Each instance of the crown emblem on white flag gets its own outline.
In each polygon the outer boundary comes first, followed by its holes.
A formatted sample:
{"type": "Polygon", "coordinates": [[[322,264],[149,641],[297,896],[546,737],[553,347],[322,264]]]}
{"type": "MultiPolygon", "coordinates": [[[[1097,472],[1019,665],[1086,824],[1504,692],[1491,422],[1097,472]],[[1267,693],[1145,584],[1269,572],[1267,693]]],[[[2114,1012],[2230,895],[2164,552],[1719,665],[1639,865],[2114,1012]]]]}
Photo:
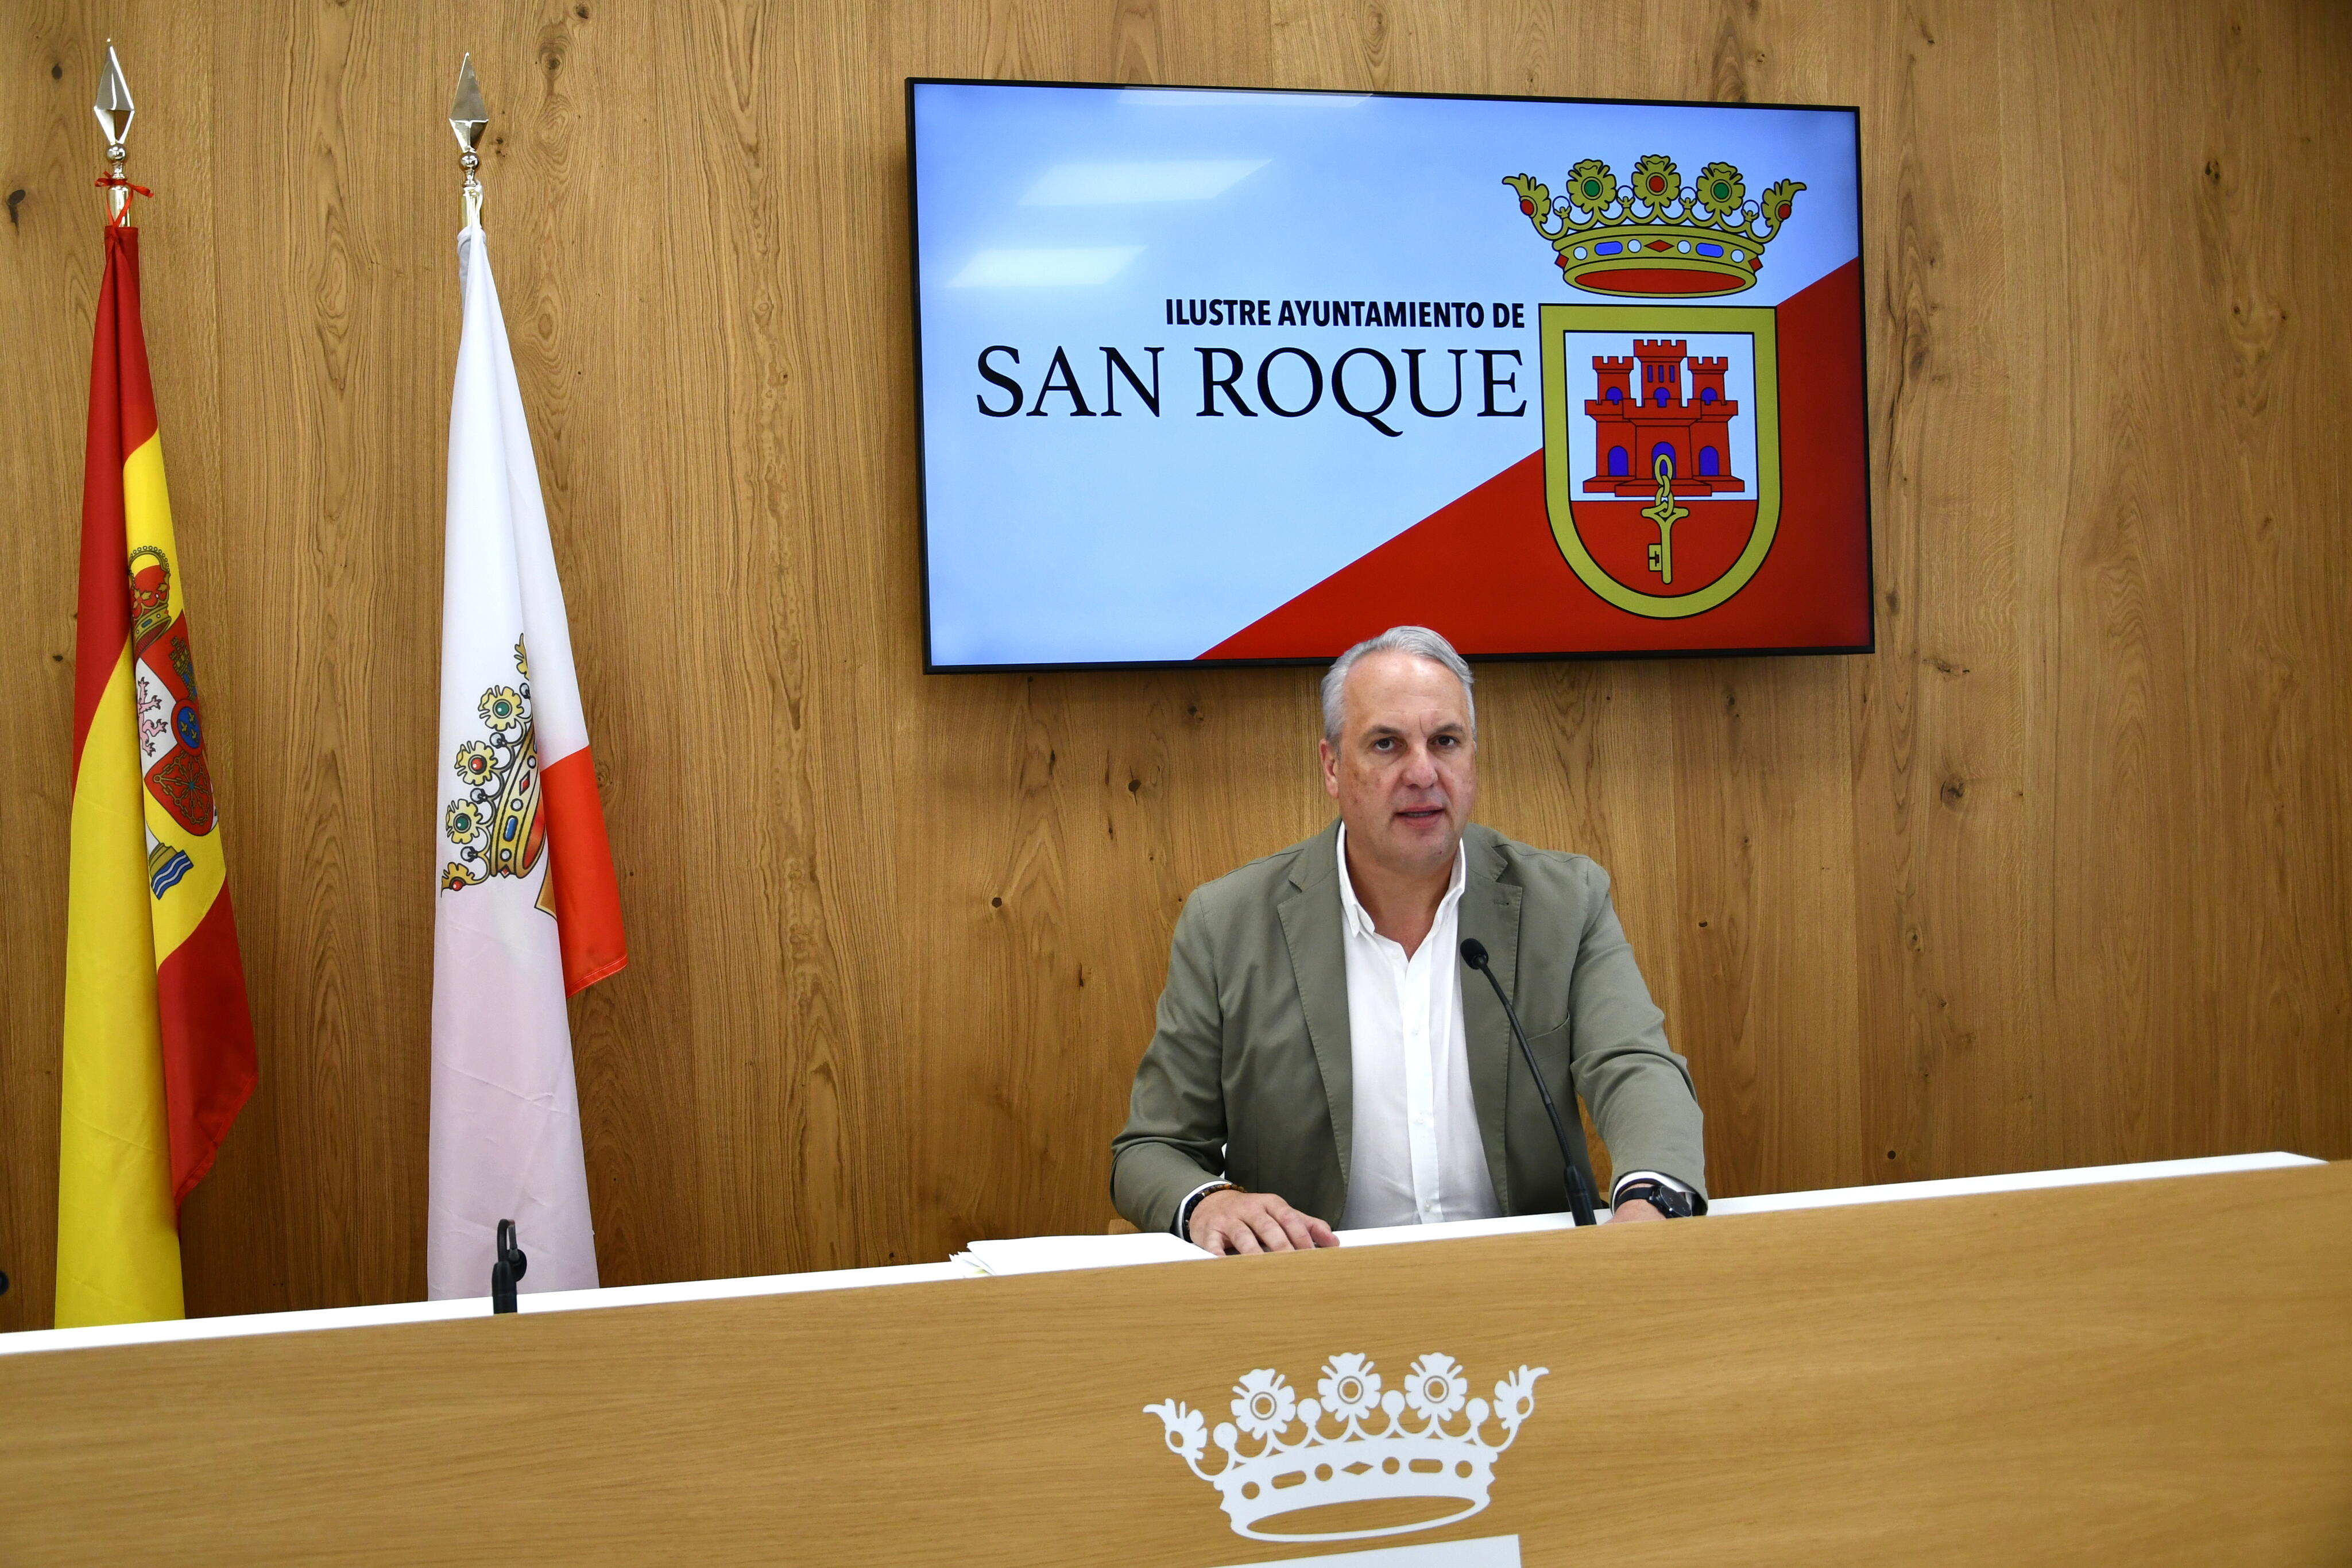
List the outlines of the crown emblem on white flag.
{"type": "Polygon", "coordinates": [[[1549,1368],[1522,1366],[1494,1385],[1494,1401],[1468,1396],[1469,1378],[1449,1354],[1428,1354],[1415,1361],[1401,1388],[1388,1388],[1368,1356],[1351,1354],[1331,1356],[1317,1384],[1317,1397],[1303,1398],[1276,1369],[1253,1369],[1233,1388],[1232,1419],[1208,1429],[1204,1414],[1173,1399],[1143,1407],[1162,1421],[1167,1448],[1219,1491],[1234,1531],[1253,1539],[1286,1542],[1348,1540],[1408,1532],[1455,1522],[1486,1508],[1495,1458],[1510,1446],[1535,1406],[1534,1384],[1549,1368]],[[1283,1516],[1349,1503],[1419,1498],[1453,1510],[1415,1522],[1357,1530],[1266,1529],[1283,1516]],[[1201,1464],[1213,1437],[1225,1459],[1213,1470],[1201,1464]],[[1487,1435],[1499,1425],[1499,1442],[1487,1435]]]}

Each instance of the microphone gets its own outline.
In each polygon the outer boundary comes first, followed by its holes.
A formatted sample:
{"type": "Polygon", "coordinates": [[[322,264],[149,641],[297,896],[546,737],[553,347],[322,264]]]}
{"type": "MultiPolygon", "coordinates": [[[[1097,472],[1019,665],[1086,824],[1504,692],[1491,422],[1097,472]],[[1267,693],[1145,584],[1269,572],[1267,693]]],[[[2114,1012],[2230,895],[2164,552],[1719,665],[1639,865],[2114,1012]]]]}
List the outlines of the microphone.
{"type": "Polygon", "coordinates": [[[1476,938],[1465,938],[1459,948],[1464,961],[1486,977],[1504,1008],[1514,1038],[1536,1083],[1563,1158],[1572,1214],[1578,1228],[1597,1224],[1592,1199],[1571,1152],[1562,1119],[1509,998],[1491,967],[1487,950],[1476,938]]]}
{"type": "Polygon", "coordinates": [[[516,1286],[527,1271],[527,1257],[519,1245],[515,1221],[502,1218],[498,1224],[491,1277],[491,1292],[494,1315],[516,1313],[519,1309],[516,1286]]]}

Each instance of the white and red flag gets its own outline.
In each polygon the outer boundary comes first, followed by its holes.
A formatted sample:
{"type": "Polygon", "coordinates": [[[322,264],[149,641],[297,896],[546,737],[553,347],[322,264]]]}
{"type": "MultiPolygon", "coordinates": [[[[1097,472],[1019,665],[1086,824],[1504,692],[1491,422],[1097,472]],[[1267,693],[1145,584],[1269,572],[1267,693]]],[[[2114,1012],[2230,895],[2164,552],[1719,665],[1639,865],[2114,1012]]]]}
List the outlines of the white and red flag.
{"type": "Polygon", "coordinates": [[[450,424],[436,831],[443,864],[436,898],[427,1281],[431,1299],[487,1294],[499,1220],[514,1219],[529,1262],[525,1291],[595,1288],[598,1279],[565,998],[625,967],[626,953],[614,876],[532,446],[481,228],[469,225],[457,242],[465,307],[450,424]]]}

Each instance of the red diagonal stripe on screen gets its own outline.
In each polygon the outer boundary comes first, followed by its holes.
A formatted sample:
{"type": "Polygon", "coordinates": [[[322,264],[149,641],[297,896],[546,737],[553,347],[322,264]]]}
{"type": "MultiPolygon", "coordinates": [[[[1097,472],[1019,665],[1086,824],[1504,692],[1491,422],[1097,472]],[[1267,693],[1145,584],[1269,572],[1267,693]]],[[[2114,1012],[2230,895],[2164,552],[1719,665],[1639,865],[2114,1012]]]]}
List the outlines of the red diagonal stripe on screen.
{"type": "Polygon", "coordinates": [[[1435,629],[1465,652],[1524,651],[1541,647],[1549,634],[1550,603],[1571,591],[1591,598],[1565,565],[1546,522],[1542,455],[1531,455],[1202,654],[1205,659],[1328,658],[1395,623],[1418,623],[1435,629]]]}
{"type": "Polygon", "coordinates": [[[1532,454],[1205,652],[1203,659],[1328,658],[1393,624],[1419,623],[1439,631],[1465,653],[1495,655],[1590,652],[1854,647],[1870,640],[1865,451],[1862,415],[1859,263],[1848,263],[1778,306],[1783,507],[1771,551],[1747,587],[1716,610],[1677,620],[1649,619],[1615,609],[1584,585],[1561,555],[1547,516],[1541,453],[1532,454]]]}

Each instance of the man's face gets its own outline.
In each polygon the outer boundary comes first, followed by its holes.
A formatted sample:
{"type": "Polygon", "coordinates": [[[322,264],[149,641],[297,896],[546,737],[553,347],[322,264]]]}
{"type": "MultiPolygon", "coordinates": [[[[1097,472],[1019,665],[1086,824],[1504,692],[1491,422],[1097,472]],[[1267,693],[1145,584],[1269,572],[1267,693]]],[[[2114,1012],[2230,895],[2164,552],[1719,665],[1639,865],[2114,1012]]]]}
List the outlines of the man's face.
{"type": "Polygon", "coordinates": [[[1367,654],[1351,670],[1342,692],[1343,718],[1339,746],[1319,743],[1327,791],[1338,800],[1352,852],[1399,875],[1427,875],[1450,867],[1475,800],[1475,755],[1464,689],[1454,674],[1433,661],[1399,651],[1367,654]]]}

